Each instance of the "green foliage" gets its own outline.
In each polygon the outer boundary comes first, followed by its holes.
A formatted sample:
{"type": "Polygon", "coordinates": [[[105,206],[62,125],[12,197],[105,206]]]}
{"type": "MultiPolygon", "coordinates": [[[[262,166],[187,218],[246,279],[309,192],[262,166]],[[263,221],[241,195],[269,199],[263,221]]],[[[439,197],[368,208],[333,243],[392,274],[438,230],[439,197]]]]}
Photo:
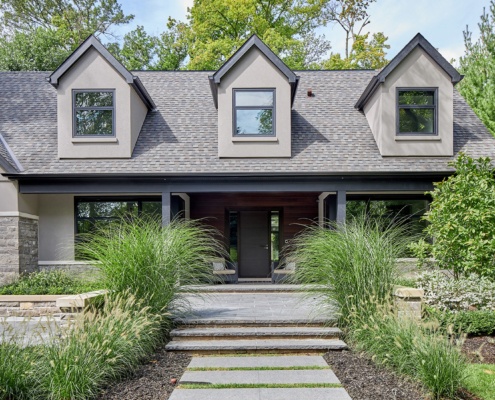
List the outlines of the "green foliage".
{"type": "Polygon", "coordinates": [[[467,369],[468,375],[466,382],[466,388],[472,393],[484,400],[495,400],[495,381],[494,377],[495,373],[495,365],[491,364],[470,364],[467,369]]]}
{"type": "Polygon", "coordinates": [[[329,48],[329,43],[322,38],[315,36],[315,29],[325,24],[330,15],[332,2],[328,0],[215,0],[202,1],[196,0],[193,5],[188,16],[190,28],[190,41],[188,69],[216,69],[241,46],[243,42],[253,34],[257,34],[260,38],[292,68],[307,68],[315,59],[319,59],[329,48]]]}
{"type": "Polygon", "coordinates": [[[465,55],[460,58],[460,72],[464,74],[464,78],[458,86],[460,92],[478,116],[492,133],[495,134],[495,103],[495,2],[491,0],[488,14],[484,9],[478,25],[480,32],[480,37],[474,43],[472,39],[472,34],[467,27],[464,33],[465,51],[465,55]]]}
{"type": "Polygon", "coordinates": [[[101,310],[88,309],[76,319],[60,340],[56,340],[46,346],[39,372],[40,387],[47,397],[54,400],[73,400],[93,398],[104,385],[134,371],[159,343],[161,335],[161,316],[151,313],[150,309],[127,291],[112,297],[107,297],[101,310]]]}
{"type": "Polygon", "coordinates": [[[214,232],[203,226],[198,221],[173,221],[170,225],[162,227],[160,221],[144,217],[136,220],[123,219],[96,232],[86,235],[78,250],[82,257],[93,261],[102,274],[102,281],[105,287],[118,293],[129,290],[139,299],[145,301],[153,313],[160,313],[168,310],[172,307],[177,308],[180,297],[180,286],[212,281],[211,259],[225,253],[224,247],[214,236],[214,232]]]}
{"type": "Polygon", "coordinates": [[[420,381],[429,389],[434,399],[453,398],[460,387],[464,384],[466,376],[466,364],[457,346],[450,342],[440,334],[425,331],[416,320],[398,319],[389,311],[384,308],[374,315],[355,313],[353,323],[348,331],[347,340],[357,349],[371,356],[377,362],[420,381]]]}
{"type": "Polygon", "coordinates": [[[407,226],[392,225],[387,227],[379,220],[372,220],[361,217],[342,225],[336,225],[333,230],[319,227],[310,227],[295,239],[290,254],[290,258],[295,260],[297,264],[294,279],[305,284],[315,284],[325,285],[322,294],[328,303],[338,307],[341,317],[341,325],[349,324],[351,316],[354,310],[359,309],[363,312],[373,312],[374,303],[369,300],[373,299],[381,304],[388,300],[397,277],[397,270],[396,259],[402,255],[405,250],[410,239],[407,226]],[[369,306],[369,311],[364,305],[369,306]]]}
{"type": "Polygon", "coordinates": [[[431,248],[432,255],[437,261],[440,269],[451,269],[456,276],[473,272],[482,275],[495,277],[495,180],[494,176],[495,170],[491,163],[490,159],[486,157],[475,160],[461,153],[452,165],[457,170],[454,175],[443,181],[435,184],[435,188],[430,194],[433,200],[425,218],[429,223],[424,231],[434,239],[431,248]]]}
{"type": "Polygon", "coordinates": [[[133,19],[133,15],[125,15],[122,10],[117,0],[51,0],[47,1],[27,0],[0,0],[0,19],[4,28],[0,35],[0,70],[53,70],[92,33],[98,36],[112,37],[111,27],[126,24],[133,19]]]}
{"type": "Polygon", "coordinates": [[[373,34],[370,40],[369,33],[362,35],[356,35],[349,56],[344,58],[338,53],[332,53],[329,59],[322,63],[322,67],[325,69],[335,70],[350,69],[379,69],[383,67],[388,63],[385,50],[390,48],[390,45],[386,44],[388,38],[381,32],[373,34]]]}
{"type": "Polygon", "coordinates": [[[21,400],[33,398],[38,394],[35,389],[36,387],[36,367],[39,357],[39,353],[36,349],[29,347],[26,348],[5,337],[0,336],[0,400],[4,400],[17,399],[21,400]]]}
{"type": "Polygon", "coordinates": [[[425,309],[425,316],[427,319],[438,323],[441,329],[445,332],[451,332],[455,334],[478,335],[492,335],[495,331],[495,311],[487,310],[481,310],[463,311],[455,312],[448,310],[441,311],[433,307],[430,306],[425,309]]]}
{"type": "Polygon", "coordinates": [[[76,279],[69,275],[67,272],[54,270],[55,271],[45,271],[35,272],[30,274],[22,275],[11,284],[0,287],[0,295],[44,295],[67,294],[78,294],[98,290],[103,288],[101,282],[89,282],[76,279]]]}

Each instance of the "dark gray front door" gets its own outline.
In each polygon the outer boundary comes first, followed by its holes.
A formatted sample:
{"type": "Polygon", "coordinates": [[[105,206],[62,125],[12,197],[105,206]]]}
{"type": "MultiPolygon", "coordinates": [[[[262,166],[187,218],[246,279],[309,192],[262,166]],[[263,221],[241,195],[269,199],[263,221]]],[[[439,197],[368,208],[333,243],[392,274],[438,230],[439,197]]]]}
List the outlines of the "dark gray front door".
{"type": "Polygon", "coordinates": [[[269,227],[269,211],[240,211],[240,233],[239,237],[240,244],[239,278],[265,278],[270,276],[270,266],[269,227]]]}

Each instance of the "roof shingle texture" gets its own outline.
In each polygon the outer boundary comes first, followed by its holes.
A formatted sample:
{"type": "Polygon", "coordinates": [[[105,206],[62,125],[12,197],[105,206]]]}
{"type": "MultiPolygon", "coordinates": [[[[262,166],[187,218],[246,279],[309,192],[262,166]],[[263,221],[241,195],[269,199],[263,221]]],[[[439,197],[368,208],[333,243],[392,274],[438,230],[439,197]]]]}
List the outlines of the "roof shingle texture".
{"type": "MultiPolygon", "coordinates": [[[[209,72],[158,72],[136,72],[156,104],[158,109],[148,113],[131,159],[57,159],[57,111],[56,90],[45,80],[50,72],[0,72],[0,131],[25,169],[24,174],[117,173],[121,174],[256,173],[305,173],[309,174],[431,172],[444,172],[452,169],[447,164],[453,157],[382,157],[364,114],[353,107],[376,71],[299,71],[300,83],[292,111],[292,158],[222,159],[218,158],[217,117],[208,81],[209,72]],[[306,97],[306,88],[312,88],[315,97],[306,97]]],[[[473,156],[489,156],[495,159],[495,140],[459,94],[454,90],[454,148],[456,154],[461,151],[473,156]]]]}

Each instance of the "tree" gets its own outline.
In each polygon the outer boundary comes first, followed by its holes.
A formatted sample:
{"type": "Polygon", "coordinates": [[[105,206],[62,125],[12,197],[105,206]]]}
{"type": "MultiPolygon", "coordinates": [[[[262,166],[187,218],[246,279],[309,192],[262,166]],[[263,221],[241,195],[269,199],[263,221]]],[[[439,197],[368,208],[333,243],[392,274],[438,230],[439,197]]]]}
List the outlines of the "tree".
{"type": "Polygon", "coordinates": [[[495,136],[495,2],[491,0],[488,14],[484,8],[479,25],[480,36],[477,41],[472,41],[472,34],[467,26],[464,33],[465,55],[460,58],[460,69],[465,78],[457,85],[460,92],[474,111],[487,127],[495,136]]]}
{"type": "Polygon", "coordinates": [[[118,25],[125,24],[133,19],[133,15],[125,15],[122,10],[120,4],[115,0],[0,0],[0,18],[3,27],[0,38],[0,68],[14,70],[53,70],[92,33],[97,36],[114,37],[111,28],[118,25]]]}
{"type": "Polygon", "coordinates": [[[331,15],[331,20],[339,25],[345,31],[345,52],[343,57],[337,53],[332,53],[329,59],[322,63],[323,68],[330,69],[377,69],[381,68],[387,64],[386,55],[385,50],[391,48],[386,42],[388,39],[383,32],[379,32],[372,35],[368,33],[362,33],[364,28],[371,23],[368,11],[369,5],[377,0],[335,0],[331,15]]]}
{"type": "MultiPolygon", "coordinates": [[[[435,188],[430,194],[433,200],[425,217],[428,224],[425,230],[428,235],[433,238],[433,242],[430,246],[431,254],[437,261],[440,269],[452,269],[456,276],[473,272],[482,275],[495,277],[495,169],[487,156],[476,160],[461,153],[451,165],[456,168],[455,174],[444,181],[435,184],[435,188]]],[[[424,241],[420,247],[421,251],[425,251],[424,241]]]]}
{"type": "Polygon", "coordinates": [[[369,41],[369,33],[362,35],[356,35],[352,47],[349,57],[343,59],[339,53],[332,53],[329,59],[322,63],[323,68],[328,69],[334,69],[338,70],[343,69],[378,69],[384,67],[387,63],[385,49],[389,49],[391,47],[385,42],[389,39],[381,32],[372,35],[372,37],[369,41]]]}
{"type": "Polygon", "coordinates": [[[322,37],[317,37],[314,31],[317,27],[325,25],[330,17],[332,9],[332,0],[195,0],[193,7],[189,9],[188,19],[190,28],[189,69],[216,69],[241,46],[243,42],[253,34],[257,34],[260,38],[292,68],[305,68],[328,51],[330,47],[329,43],[322,37]]]}

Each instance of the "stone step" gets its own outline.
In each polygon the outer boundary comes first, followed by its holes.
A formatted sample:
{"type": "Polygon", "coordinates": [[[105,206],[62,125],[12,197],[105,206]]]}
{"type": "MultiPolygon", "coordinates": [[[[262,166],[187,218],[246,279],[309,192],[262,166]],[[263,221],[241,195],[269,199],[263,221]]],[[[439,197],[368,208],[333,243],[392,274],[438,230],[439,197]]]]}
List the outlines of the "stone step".
{"type": "Polygon", "coordinates": [[[283,367],[314,367],[327,368],[328,365],[322,356],[285,356],[281,355],[279,356],[249,356],[237,357],[233,356],[225,357],[218,356],[212,357],[193,357],[193,358],[187,368],[261,368],[266,367],[270,368],[283,367]]]}
{"type": "Polygon", "coordinates": [[[256,388],[252,389],[177,389],[173,391],[170,400],[230,400],[234,399],[239,400],[299,400],[303,399],[320,400],[352,400],[344,388],[256,388]]]}
{"type": "Polygon", "coordinates": [[[342,333],[340,329],[331,327],[327,328],[323,327],[299,327],[288,326],[284,327],[229,327],[215,328],[207,327],[185,328],[180,328],[172,330],[170,334],[176,340],[202,340],[219,339],[223,338],[228,339],[284,339],[291,338],[338,339],[342,333]]]}
{"type": "Polygon", "coordinates": [[[179,384],[239,384],[243,385],[248,384],[316,384],[340,384],[340,382],[333,372],[329,369],[319,370],[268,370],[228,371],[186,371],[180,380],[179,384]]]}
{"type": "Polygon", "coordinates": [[[190,328],[200,326],[205,326],[218,328],[221,327],[320,327],[325,326],[329,327],[336,326],[338,320],[326,318],[304,319],[289,319],[269,317],[245,318],[235,317],[237,318],[177,318],[174,322],[178,325],[190,328]]]}
{"type": "Polygon", "coordinates": [[[303,352],[307,353],[324,352],[332,350],[340,350],[347,349],[346,343],[341,340],[333,339],[263,339],[241,340],[236,339],[224,340],[210,339],[212,340],[172,340],[166,346],[166,351],[180,351],[189,352],[194,354],[231,353],[294,353],[303,352]]]}
{"type": "MultiPolygon", "coordinates": [[[[261,283],[257,284],[249,283],[240,283],[236,284],[204,285],[196,286],[186,286],[182,287],[182,292],[207,293],[261,293],[259,292],[268,293],[295,292],[304,292],[308,289],[306,286],[294,284],[281,284],[261,283]]],[[[314,285],[312,289],[317,289],[319,285],[314,285]]]]}

